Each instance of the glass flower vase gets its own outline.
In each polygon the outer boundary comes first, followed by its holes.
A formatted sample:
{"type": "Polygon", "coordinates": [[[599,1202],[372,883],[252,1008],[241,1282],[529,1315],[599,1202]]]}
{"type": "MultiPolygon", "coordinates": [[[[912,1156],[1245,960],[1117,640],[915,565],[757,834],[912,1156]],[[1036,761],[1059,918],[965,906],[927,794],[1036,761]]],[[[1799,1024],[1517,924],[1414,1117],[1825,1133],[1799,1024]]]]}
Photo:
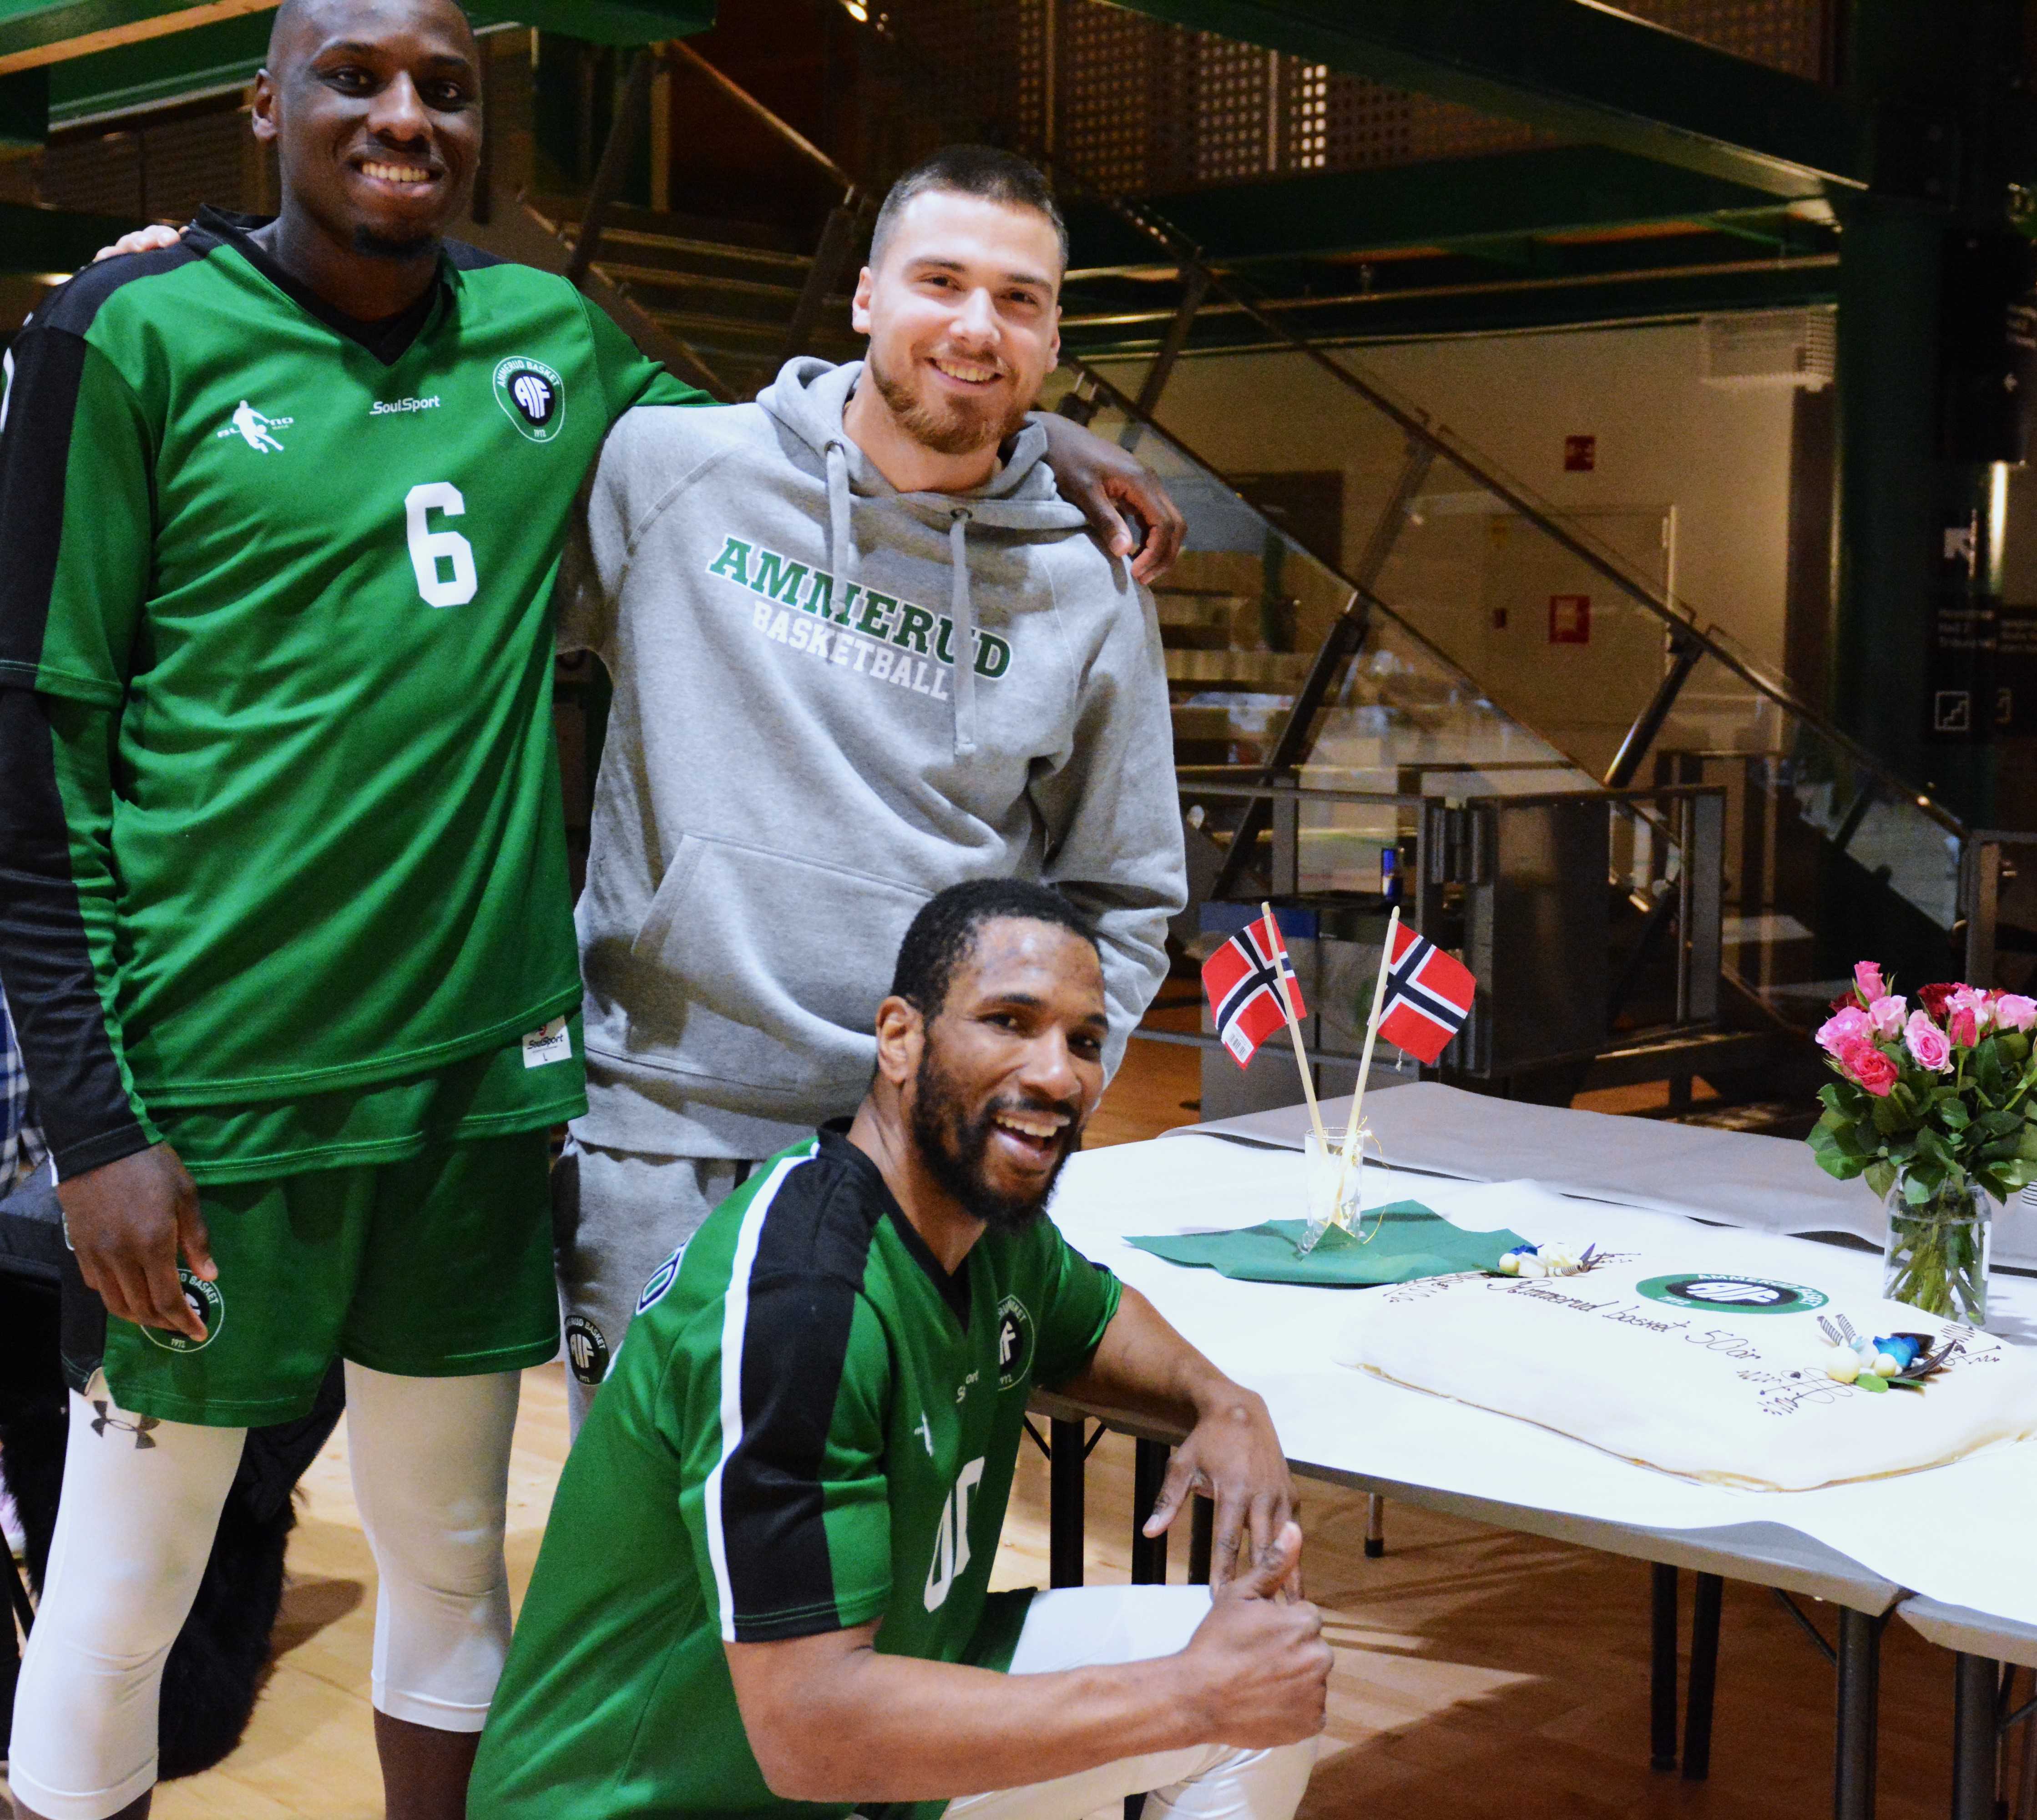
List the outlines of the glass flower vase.
{"type": "Polygon", "coordinates": [[[1904,1180],[1900,1176],[1884,1199],[1888,1221],[1884,1258],[1883,1295],[1938,1318],[1979,1327],[1986,1320],[1993,1206],[1986,1191],[1969,1180],[1956,1185],[1949,1184],[1922,1203],[1911,1202],[1904,1193],[1904,1180]]]}

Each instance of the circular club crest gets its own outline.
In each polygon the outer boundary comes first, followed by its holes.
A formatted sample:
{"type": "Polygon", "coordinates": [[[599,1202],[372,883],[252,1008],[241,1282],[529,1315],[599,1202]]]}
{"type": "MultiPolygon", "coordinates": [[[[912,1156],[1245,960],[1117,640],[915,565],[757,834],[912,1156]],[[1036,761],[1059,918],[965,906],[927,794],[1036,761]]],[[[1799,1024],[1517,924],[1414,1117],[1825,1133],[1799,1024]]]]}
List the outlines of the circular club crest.
{"type": "Polygon", "coordinates": [[[542,444],[555,438],[563,425],[565,406],[564,383],[558,373],[545,364],[527,357],[512,357],[500,362],[493,372],[493,389],[497,401],[513,425],[528,440],[542,444]]]}
{"type": "Polygon", "coordinates": [[[1807,1312],[1824,1305],[1828,1299],[1823,1293],[1805,1286],[1756,1277],[1707,1273],[1681,1273],[1647,1278],[1637,1286],[1639,1293],[1651,1300],[1677,1308],[1749,1314],[1777,1314],[1807,1312]]]}
{"type": "Polygon", "coordinates": [[[606,1378],[610,1359],[610,1349],[599,1324],[583,1316],[575,1315],[566,1322],[564,1330],[565,1350],[575,1377],[584,1385],[597,1385],[606,1378]]]}
{"type": "Polygon", "coordinates": [[[1026,1379],[1030,1373],[1034,1349],[1034,1330],[1029,1311],[1016,1296],[1007,1295],[998,1305],[997,1346],[1000,1390],[1007,1389],[1026,1379]]]}
{"type": "Polygon", "coordinates": [[[191,1353],[202,1350],[215,1339],[225,1323],[225,1304],[223,1294],[217,1284],[203,1279],[188,1269],[180,1266],[178,1275],[186,1303],[205,1325],[205,1338],[196,1341],[183,1333],[145,1326],[140,1331],[156,1346],[176,1353],[191,1353]]]}

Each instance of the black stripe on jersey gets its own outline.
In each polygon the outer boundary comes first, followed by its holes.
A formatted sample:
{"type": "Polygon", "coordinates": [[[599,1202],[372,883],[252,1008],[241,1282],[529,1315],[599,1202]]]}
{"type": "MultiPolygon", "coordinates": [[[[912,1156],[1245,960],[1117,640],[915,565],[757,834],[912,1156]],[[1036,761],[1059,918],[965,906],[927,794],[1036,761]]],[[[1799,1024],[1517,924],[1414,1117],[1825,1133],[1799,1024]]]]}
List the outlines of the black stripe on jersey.
{"type": "Polygon", "coordinates": [[[36,329],[51,328],[81,336],[86,334],[107,300],[127,285],[179,270],[202,256],[203,249],[187,239],[173,247],[147,252],[111,257],[84,267],[44,300],[23,328],[24,338],[36,329]]]}
{"type": "Polygon", "coordinates": [[[180,270],[203,255],[197,247],[178,247],[105,260],[85,268],[45,300],[9,349],[9,381],[0,427],[0,531],[8,556],[0,565],[0,977],[8,992],[24,1058],[60,1176],[66,1177],[146,1147],[149,1141],[128,1099],[106,1026],[71,868],[68,831],[56,781],[49,706],[28,692],[38,671],[60,549],[75,408],[87,353],[85,338],[106,301],[124,286],[180,270]]]}
{"type": "MultiPolygon", "coordinates": [[[[0,685],[0,973],[46,1137],[62,1180],[148,1147],[151,1139],[134,1115],[108,1035],[72,872],[68,829],[56,780],[50,703],[29,690],[0,685]]],[[[66,704],[59,711],[98,718],[106,712],[66,704]]]]}
{"type": "Polygon", "coordinates": [[[77,398],[87,353],[85,337],[106,300],[123,286],[186,266],[199,255],[182,247],[109,259],[86,268],[47,298],[10,345],[7,357],[7,387],[0,411],[0,535],[8,553],[0,565],[0,676],[31,684],[38,671],[62,533],[67,475],[77,398]]]}
{"type": "Polygon", "coordinates": [[[720,1512],[735,1639],[767,1641],[840,1629],[823,1513],[825,1449],[842,1382],[853,1316],[876,1224],[892,1199],[872,1161],[831,1133],[822,1135],[820,1153],[785,1177],[765,1214],[749,1277],[741,1378],[743,1437],[723,1470],[720,1512]]]}

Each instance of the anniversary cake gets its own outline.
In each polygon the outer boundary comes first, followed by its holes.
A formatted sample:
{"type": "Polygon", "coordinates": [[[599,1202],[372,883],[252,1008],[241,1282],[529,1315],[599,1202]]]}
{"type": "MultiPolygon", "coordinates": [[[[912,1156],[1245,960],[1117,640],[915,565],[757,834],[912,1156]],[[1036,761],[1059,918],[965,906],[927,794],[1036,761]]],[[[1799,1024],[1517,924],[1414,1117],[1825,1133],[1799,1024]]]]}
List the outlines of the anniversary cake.
{"type": "Polygon", "coordinates": [[[1763,1490],[1792,1490],[1918,1471],[2037,1432],[2037,1353],[1970,1328],[1940,1323],[1903,1304],[1826,1291],[1809,1282],[1690,1267],[1691,1259],[1615,1252],[1577,1274],[1452,1274],[1364,1293],[1340,1354],[1341,1361],[1394,1382],[1535,1423],[1637,1462],[1703,1481],[1763,1490]]]}

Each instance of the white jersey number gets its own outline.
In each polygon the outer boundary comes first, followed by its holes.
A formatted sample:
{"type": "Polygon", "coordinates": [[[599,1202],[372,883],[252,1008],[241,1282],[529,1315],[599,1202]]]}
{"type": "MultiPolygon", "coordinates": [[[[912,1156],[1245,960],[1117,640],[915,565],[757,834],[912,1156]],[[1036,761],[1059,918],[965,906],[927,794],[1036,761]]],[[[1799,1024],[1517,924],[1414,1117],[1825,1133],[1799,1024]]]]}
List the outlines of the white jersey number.
{"type": "Polygon", "coordinates": [[[434,609],[464,605],[473,598],[478,587],[472,546],[464,537],[448,529],[434,532],[429,528],[428,515],[434,509],[451,518],[465,515],[463,495],[448,481],[416,485],[406,495],[405,506],[410,554],[420,596],[434,609]],[[444,574],[441,565],[450,563],[451,576],[444,574]]]}
{"type": "Polygon", "coordinates": [[[962,1467],[948,1499],[943,1503],[924,1595],[925,1609],[932,1612],[945,1602],[956,1579],[967,1567],[971,1559],[968,1537],[969,1497],[984,1477],[985,1458],[979,1457],[962,1467]]]}

